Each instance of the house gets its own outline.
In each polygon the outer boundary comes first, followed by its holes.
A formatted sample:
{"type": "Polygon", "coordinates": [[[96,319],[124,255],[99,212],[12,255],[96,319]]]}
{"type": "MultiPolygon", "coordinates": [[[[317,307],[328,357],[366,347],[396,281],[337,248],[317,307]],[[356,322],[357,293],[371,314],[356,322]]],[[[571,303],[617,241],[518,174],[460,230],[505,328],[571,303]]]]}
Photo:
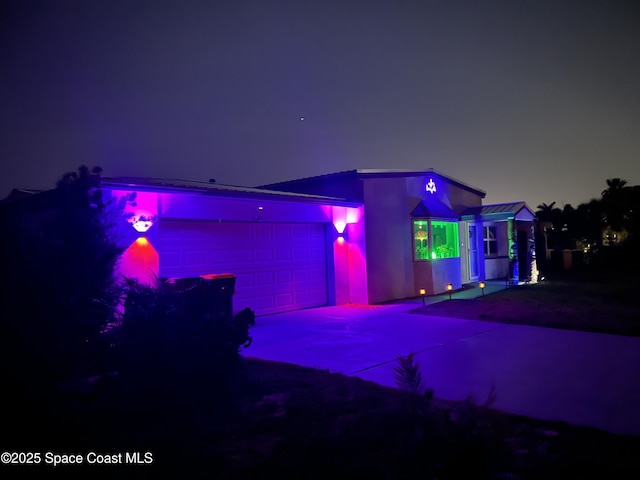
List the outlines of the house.
{"type": "Polygon", "coordinates": [[[494,205],[481,205],[486,192],[431,169],[422,171],[365,169],[354,170],[266,185],[261,188],[338,197],[364,205],[367,285],[369,303],[377,303],[415,296],[423,288],[429,296],[446,291],[448,285],[455,289],[465,284],[481,280],[504,278],[513,283],[529,282],[536,279],[534,239],[534,212],[523,202],[494,205]]]}
{"type": "Polygon", "coordinates": [[[474,282],[499,278],[515,283],[536,281],[533,226],[534,214],[523,202],[483,206],[484,191],[428,168],[422,171],[394,170],[354,170],[294,180],[253,188],[180,180],[122,177],[101,179],[103,195],[117,198],[135,193],[135,203],[128,205],[119,227],[124,249],[118,268],[122,275],[153,284],[157,278],[183,278],[228,274],[235,275],[234,309],[239,310],[247,307],[262,315],[325,305],[372,304],[418,296],[421,291],[430,296],[474,282]]]}

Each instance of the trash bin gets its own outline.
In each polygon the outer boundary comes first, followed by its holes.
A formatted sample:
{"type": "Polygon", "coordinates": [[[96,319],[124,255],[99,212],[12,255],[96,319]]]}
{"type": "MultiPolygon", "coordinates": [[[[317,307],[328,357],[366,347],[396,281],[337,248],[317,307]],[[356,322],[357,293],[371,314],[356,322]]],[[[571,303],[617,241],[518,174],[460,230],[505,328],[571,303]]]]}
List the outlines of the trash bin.
{"type": "Polygon", "coordinates": [[[185,309],[196,314],[202,313],[203,311],[208,312],[212,320],[223,320],[230,321],[233,317],[233,296],[235,289],[235,285],[236,277],[232,274],[224,273],[226,274],[209,274],[198,277],[180,278],[167,280],[168,284],[173,286],[176,292],[181,294],[182,298],[180,302],[185,309]]]}

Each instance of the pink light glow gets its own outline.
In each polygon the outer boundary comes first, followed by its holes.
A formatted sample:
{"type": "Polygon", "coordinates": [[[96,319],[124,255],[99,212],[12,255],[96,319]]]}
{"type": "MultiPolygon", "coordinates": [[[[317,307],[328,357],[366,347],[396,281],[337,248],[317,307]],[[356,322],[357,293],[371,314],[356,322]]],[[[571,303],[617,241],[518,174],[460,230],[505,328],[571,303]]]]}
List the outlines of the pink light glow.
{"type": "Polygon", "coordinates": [[[159,273],[159,254],[146,237],[140,237],[133,242],[121,256],[118,268],[121,275],[125,277],[138,279],[142,283],[150,285],[154,284],[159,273]]]}
{"type": "Polygon", "coordinates": [[[348,207],[346,213],[346,223],[350,224],[354,223],[358,223],[360,220],[362,207],[356,208],[348,207]]]}

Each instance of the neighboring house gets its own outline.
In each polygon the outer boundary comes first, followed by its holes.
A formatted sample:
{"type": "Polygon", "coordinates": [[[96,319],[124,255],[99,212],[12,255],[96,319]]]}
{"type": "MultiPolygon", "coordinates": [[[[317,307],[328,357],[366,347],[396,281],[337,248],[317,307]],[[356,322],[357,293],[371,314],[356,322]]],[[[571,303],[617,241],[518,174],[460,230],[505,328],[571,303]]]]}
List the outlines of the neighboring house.
{"type": "Polygon", "coordinates": [[[151,283],[157,278],[180,278],[229,273],[236,276],[234,307],[237,311],[248,306],[261,315],[324,305],[349,304],[372,304],[417,296],[422,289],[429,295],[445,292],[449,283],[454,290],[470,282],[499,278],[516,283],[536,280],[535,258],[533,254],[533,212],[522,202],[499,205],[481,205],[486,192],[434,171],[353,170],[253,188],[222,185],[214,183],[144,178],[104,178],[101,185],[106,195],[117,197],[136,192],[136,203],[126,208],[128,216],[121,221],[122,240],[127,248],[119,265],[121,274],[151,283]]]}
{"type": "Polygon", "coordinates": [[[627,229],[615,230],[609,226],[605,226],[602,231],[602,246],[610,246],[619,245],[627,239],[629,235],[627,229]]]}

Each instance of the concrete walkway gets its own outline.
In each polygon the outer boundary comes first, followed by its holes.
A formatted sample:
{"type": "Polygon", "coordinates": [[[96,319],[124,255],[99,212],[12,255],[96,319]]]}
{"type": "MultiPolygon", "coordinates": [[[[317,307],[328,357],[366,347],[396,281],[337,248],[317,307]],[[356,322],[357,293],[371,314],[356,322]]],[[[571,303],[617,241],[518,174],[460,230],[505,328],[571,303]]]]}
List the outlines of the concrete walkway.
{"type": "MultiPolygon", "coordinates": [[[[427,316],[408,313],[410,309],[422,304],[422,298],[390,305],[323,307],[258,318],[251,332],[254,342],[244,355],[297,364],[355,376],[387,386],[396,387],[392,372],[397,355],[416,351],[426,385],[435,390],[436,397],[452,400],[463,400],[471,394],[478,403],[483,403],[493,387],[497,398],[492,408],[541,419],[560,420],[575,424],[596,427],[616,433],[640,435],[640,338],[627,337],[427,316]]],[[[454,293],[454,297],[479,295],[478,288],[454,293]]],[[[504,285],[494,284],[484,290],[504,288],[504,285]]],[[[438,301],[434,296],[424,301],[438,301]]]]}

